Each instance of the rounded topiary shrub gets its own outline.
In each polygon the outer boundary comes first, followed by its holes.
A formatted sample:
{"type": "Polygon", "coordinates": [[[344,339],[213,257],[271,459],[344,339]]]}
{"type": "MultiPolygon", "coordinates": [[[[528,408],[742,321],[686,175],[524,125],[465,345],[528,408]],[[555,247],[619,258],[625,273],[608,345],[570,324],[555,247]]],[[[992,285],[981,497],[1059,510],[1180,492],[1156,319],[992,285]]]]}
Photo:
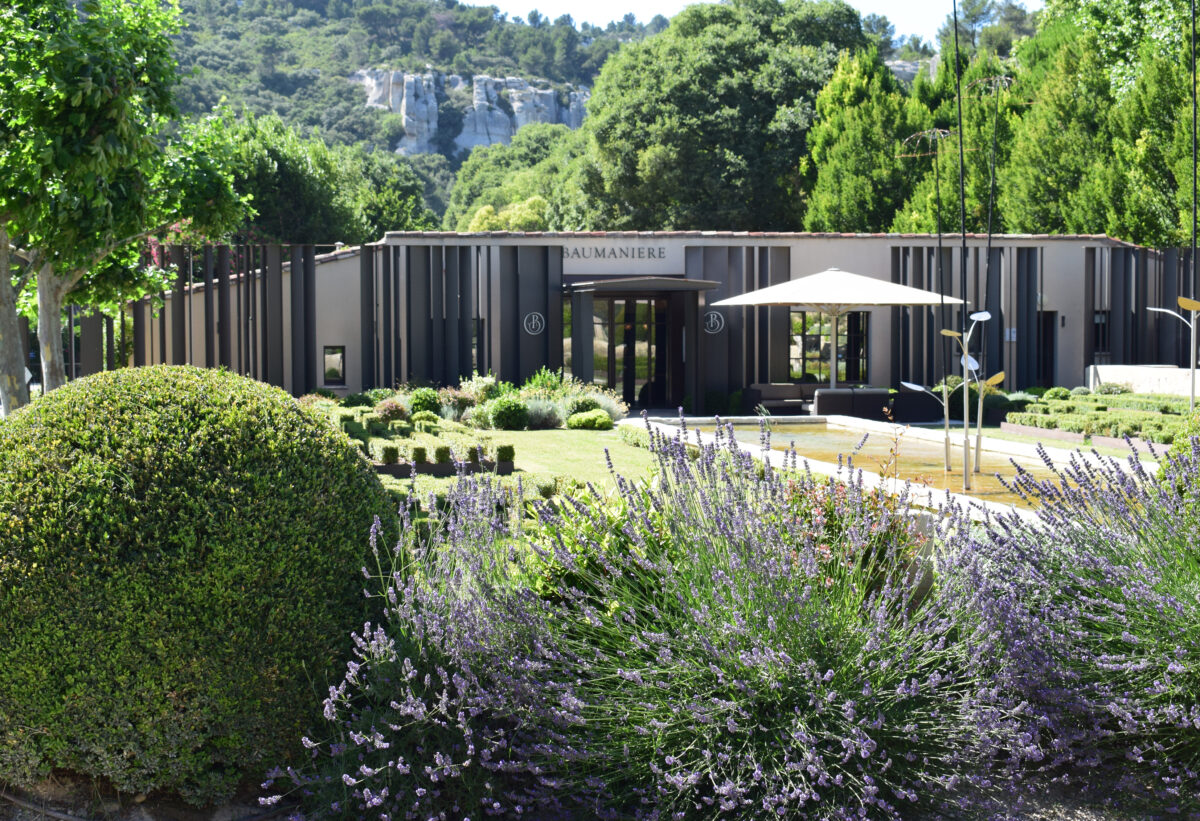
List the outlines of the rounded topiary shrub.
{"type": "Polygon", "coordinates": [[[437,414],[441,407],[441,403],[436,390],[426,387],[422,387],[412,391],[408,397],[409,409],[414,414],[426,411],[437,414]]]}
{"type": "Polygon", "coordinates": [[[365,616],[361,574],[372,520],[392,507],[380,483],[346,436],[279,390],[224,371],[162,366],[109,372],[72,382],[0,421],[0,781],[24,785],[58,767],[105,779],[122,791],[172,790],[196,805],[222,800],[244,779],[291,755],[295,738],[315,719],[310,706],[348,649],[350,632],[365,616]]]}
{"type": "Polygon", "coordinates": [[[566,428],[571,429],[602,430],[609,430],[613,428],[613,419],[603,410],[598,408],[587,412],[572,414],[566,421],[566,428]]]}
{"type": "Polygon", "coordinates": [[[594,410],[600,407],[599,403],[595,397],[591,395],[578,395],[567,398],[564,402],[564,414],[568,417],[594,410]]]}
{"type": "Polygon", "coordinates": [[[503,430],[522,430],[528,425],[529,417],[528,409],[523,401],[514,395],[505,395],[490,401],[488,405],[490,421],[492,427],[503,430]]]}

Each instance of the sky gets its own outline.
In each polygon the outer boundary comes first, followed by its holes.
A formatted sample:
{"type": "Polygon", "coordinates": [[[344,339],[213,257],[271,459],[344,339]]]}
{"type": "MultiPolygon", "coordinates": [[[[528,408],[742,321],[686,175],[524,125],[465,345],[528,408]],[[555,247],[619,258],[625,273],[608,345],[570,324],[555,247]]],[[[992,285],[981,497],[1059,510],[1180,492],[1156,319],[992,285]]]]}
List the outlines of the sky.
{"type": "MultiPolygon", "coordinates": [[[[632,11],[640,22],[647,22],[659,13],[670,18],[690,3],[686,0],[577,0],[476,0],[481,5],[494,5],[511,17],[519,15],[523,17],[531,10],[535,9],[552,20],[569,13],[577,25],[585,21],[602,27],[632,11]]],[[[886,16],[895,27],[897,35],[917,34],[927,41],[933,42],[937,31],[951,11],[951,0],[932,2],[925,0],[847,0],[864,15],[874,13],[886,16]]],[[[1043,6],[1042,0],[1025,0],[1025,7],[1032,12],[1043,6]]],[[[473,0],[465,0],[469,5],[473,0]]]]}

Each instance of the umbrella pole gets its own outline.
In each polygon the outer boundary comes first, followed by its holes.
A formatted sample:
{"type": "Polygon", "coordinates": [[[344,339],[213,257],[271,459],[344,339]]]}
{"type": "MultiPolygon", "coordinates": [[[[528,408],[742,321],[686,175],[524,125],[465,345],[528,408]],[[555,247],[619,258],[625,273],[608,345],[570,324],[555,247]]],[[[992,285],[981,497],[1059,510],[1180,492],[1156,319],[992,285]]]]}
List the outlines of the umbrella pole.
{"type": "Polygon", "coordinates": [[[836,388],[837,350],[838,316],[836,312],[831,315],[831,342],[830,365],[830,389],[836,388]]]}

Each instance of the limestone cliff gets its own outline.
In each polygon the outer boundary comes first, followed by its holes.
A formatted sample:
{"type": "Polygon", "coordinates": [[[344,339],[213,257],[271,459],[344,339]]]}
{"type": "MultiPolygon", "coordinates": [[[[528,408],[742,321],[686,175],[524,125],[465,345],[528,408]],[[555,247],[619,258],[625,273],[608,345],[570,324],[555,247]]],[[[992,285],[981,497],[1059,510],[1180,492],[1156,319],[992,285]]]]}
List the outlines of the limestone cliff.
{"type": "Polygon", "coordinates": [[[395,150],[403,154],[428,153],[440,150],[435,141],[439,128],[438,107],[450,92],[471,90],[470,103],[462,111],[462,130],[452,136],[456,150],[470,150],[477,146],[510,142],[514,133],[520,128],[531,123],[562,123],[573,129],[581,126],[590,92],[584,88],[568,91],[564,103],[555,89],[533,87],[524,79],[512,77],[504,78],[476,75],[468,82],[459,75],[447,75],[433,71],[418,75],[395,71],[362,69],[351,75],[350,80],[367,88],[367,106],[388,109],[403,116],[405,133],[395,150]]]}

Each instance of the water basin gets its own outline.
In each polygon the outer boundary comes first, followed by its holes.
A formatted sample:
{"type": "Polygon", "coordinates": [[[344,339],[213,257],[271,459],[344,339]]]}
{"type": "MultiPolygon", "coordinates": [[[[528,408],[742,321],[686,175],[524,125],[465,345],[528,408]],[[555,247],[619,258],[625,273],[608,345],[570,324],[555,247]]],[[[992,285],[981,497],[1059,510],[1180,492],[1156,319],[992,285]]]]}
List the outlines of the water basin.
{"type": "MultiPolygon", "coordinates": [[[[776,424],[770,428],[770,444],[774,450],[786,450],[793,446],[801,458],[830,463],[849,462],[854,467],[936,489],[962,493],[962,432],[951,431],[951,471],[944,470],[944,444],[924,441],[900,433],[898,440],[887,434],[862,432],[819,424],[788,425],[776,424]]],[[[1003,486],[1000,477],[1011,480],[1019,465],[1039,479],[1054,478],[1042,462],[984,451],[980,463],[981,473],[971,475],[972,490],[967,492],[967,496],[1008,505],[1029,506],[1021,498],[1003,486]]],[[[734,437],[741,443],[759,446],[761,433],[758,425],[733,425],[734,437]]],[[[701,432],[714,433],[715,426],[700,426],[701,432]]],[[[972,462],[974,458],[974,440],[972,436],[972,462]]]]}

